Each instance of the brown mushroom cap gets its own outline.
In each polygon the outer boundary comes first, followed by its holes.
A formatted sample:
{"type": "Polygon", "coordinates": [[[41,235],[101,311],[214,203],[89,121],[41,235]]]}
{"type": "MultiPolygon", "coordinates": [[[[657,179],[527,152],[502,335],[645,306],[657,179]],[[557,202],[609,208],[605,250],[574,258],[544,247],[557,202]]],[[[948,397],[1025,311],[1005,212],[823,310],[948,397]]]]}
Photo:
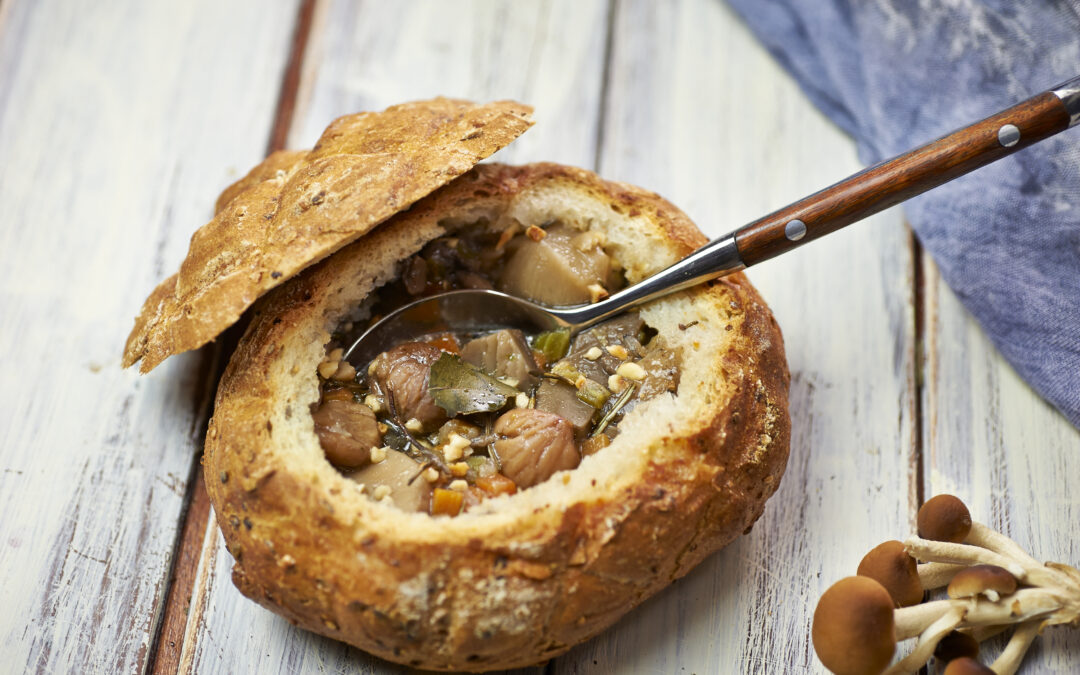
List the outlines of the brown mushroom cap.
{"type": "MultiPolygon", "coordinates": [[[[994,565],[981,564],[970,567],[959,572],[948,585],[947,592],[950,598],[968,598],[989,592],[995,593],[1000,596],[1013,593],[1017,587],[1017,580],[1006,569],[994,565]]],[[[990,599],[996,600],[995,596],[990,599]]]]}
{"type": "Polygon", "coordinates": [[[949,662],[948,666],[945,668],[944,675],[996,675],[994,671],[988,667],[974,659],[969,657],[962,657],[949,662]]]}
{"type": "Polygon", "coordinates": [[[867,553],[858,566],[857,575],[871,578],[878,582],[888,591],[896,606],[903,607],[919,604],[923,601],[924,590],[919,577],[916,560],[906,553],[904,543],[893,540],[884,542],[867,553]]]}
{"type": "Polygon", "coordinates": [[[856,576],[842,579],[827,589],[820,599],[814,614],[812,629],[812,640],[816,653],[824,666],[838,675],[862,675],[881,672],[889,665],[895,649],[894,614],[893,599],[881,584],[868,577],[856,576]]]}
{"type": "Polygon", "coordinates": [[[918,513],[917,520],[917,527],[919,536],[925,539],[958,543],[962,543],[970,532],[972,523],[970,513],[965,504],[958,498],[952,495],[943,494],[935,496],[923,504],[918,513]]]}
{"type": "Polygon", "coordinates": [[[952,631],[943,637],[934,649],[934,656],[941,663],[947,663],[960,658],[977,658],[980,649],[979,642],[969,634],[956,631],[952,631]]]}

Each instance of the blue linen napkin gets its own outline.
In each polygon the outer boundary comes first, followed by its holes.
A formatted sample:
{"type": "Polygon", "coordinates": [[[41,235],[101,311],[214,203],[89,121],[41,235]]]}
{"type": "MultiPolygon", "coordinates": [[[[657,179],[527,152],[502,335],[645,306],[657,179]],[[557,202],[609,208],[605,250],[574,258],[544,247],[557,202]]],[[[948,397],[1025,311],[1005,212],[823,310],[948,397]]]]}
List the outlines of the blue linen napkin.
{"type": "MultiPolygon", "coordinates": [[[[799,82],[807,94],[832,120],[856,139],[862,161],[873,164],[982,118],[1080,74],[1080,3],[1076,0],[728,0],[765,45],[799,82]]],[[[1021,377],[1080,428],[1080,126],[905,203],[906,215],[922,244],[933,256],[942,276],[1021,377]]]]}

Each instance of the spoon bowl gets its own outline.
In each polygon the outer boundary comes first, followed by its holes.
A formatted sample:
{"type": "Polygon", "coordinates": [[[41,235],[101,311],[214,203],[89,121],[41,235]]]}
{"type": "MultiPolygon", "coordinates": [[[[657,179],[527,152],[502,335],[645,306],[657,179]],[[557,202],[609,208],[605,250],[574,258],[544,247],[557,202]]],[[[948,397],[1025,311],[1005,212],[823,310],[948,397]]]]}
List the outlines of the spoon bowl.
{"type": "Polygon", "coordinates": [[[360,369],[385,349],[427,334],[441,332],[478,332],[514,327],[529,334],[566,327],[571,335],[625,310],[657,298],[743,268],[732,234],[708,244],[666,269],[599,302],[571,307],[550,307],[494,290],[475,289],[448,291],[414,301],[386,315],[363,333],[345,352],[344,359],[360,369]]]}
{"type": "Polygon", "coordinates": [[[344,358],[358,368],[368,363],[380,353],[400,343],[412,340],[421,335],[443,332],[481,332],[503,328],[518,328],[526,332],[533,333],[567,327],[571,325],[557,314],[558,310],[551,310],[531,302],[495,290],[467,289],[446,292],[413,301],[388,314],[365,331],[345,353],[344,358]]]}

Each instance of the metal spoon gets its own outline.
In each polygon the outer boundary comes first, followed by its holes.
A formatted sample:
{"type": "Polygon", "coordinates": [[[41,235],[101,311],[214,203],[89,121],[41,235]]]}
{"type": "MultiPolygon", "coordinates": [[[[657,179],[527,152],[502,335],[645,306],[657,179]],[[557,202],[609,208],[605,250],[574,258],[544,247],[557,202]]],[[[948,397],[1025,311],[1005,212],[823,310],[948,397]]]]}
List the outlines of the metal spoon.
{"type": "Polygon", "coordinates": [[[844,227],[1047,138],[1080,123],[1080,76],[1005,110],[920,147],[869,168],[715,240],[670,267],[599,302],[576,307],[551,308],[492,290],[466,290],[452,291],[417,300],[387,315],[358,338],[344,355],[354,365],[361,366],[392,346],[428,333],[444,331],[468,332],[515,327],[530,332],[566,327],[574,333],[625,310],[648,301],[748,267],[844,227]]]}

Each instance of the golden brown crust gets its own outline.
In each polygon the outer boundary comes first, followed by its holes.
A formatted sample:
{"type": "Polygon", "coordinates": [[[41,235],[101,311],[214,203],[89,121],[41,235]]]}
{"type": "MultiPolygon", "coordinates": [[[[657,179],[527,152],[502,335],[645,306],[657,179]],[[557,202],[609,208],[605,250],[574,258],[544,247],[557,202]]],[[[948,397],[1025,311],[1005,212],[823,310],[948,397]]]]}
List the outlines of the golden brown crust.
{"type": "Polygon", "coordinates": [[[255,185],[277,177],[279,170],[287,175],[292,173],[296,166],[303,161],[309,151],[304,150],[280,150],[272,153],[260,163],[251,169],[247,175],[227,187],[219,196],[215,203],[214,215],[219,213],[235,198],[255,185]]]}
{"type": "Polygon", "coordinates": [[[178,274],[159,285],[144,304],[126,344],[122,363],[126,368],[141,359],[141,372],[148,372],[168,356],[204,345],[229,326],[262,294],[369,231],[379,223],[464,172],[520,135],[531,125],[531,107],[509,101],[481,105],[441,98],[394,106],[381,113],[362,113],[335,119],[309,153],[275,153],[220,196],[215,218],[196,232],[178,274]]]}
{"type": "Polygon", "coordinates": [[[406,514],[363,497],[323,459],[311,427],[309,405],[317,395],[314,369],[330,330],[369,289],[394,273],[387,260],[400,260],[443,231],[443,225],[483,215],[495,219],[536,213],[551,202],[583,223],[610,230],[609,243],[631,277],[649,274],[703,243],[704,238],[682,212],[651,192],[604,181],[581,169],[546,164],[521,167],[482,165],[416,204],[413,208],[271,293],[262,301],[221,382],[204,454],[208,488],[229,550],[235,558],[233,580],[244,594],[305,628],[354,644],[378,656],[423,668],[481,670],[522,666],[551,658],[595,634],[750,527],[779,483],[788,454],[787,370],[779,329],[760,297],[740,273],[649,305],[642,316],[688,353],[678,399],[647,402],[622,422],[633,429],[575,469],[510,498],[493,501],[491,510],[452,519],[406,514]],[[633,246],[630,237],[645,237],[653,246],[633,246]]]}

